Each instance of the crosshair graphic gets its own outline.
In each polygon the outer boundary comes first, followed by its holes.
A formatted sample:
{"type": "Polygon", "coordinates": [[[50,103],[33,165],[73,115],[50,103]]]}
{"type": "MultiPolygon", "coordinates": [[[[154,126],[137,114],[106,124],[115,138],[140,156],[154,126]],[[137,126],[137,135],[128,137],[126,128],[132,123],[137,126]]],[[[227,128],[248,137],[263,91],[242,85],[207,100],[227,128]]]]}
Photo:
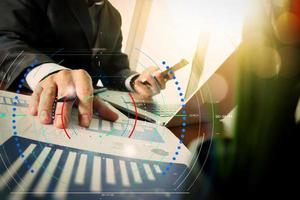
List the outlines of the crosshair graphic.
{"type": "MultiPolygon", "coordinates": [[[[134,123],[132,130],[131,130],[129,135],[128,138],[131,138],[134,133],[137,123],[138,117],[138,112],[135,101],[131,93],[128,93],[129,96],[133,104],[135,110],[135,114],[134,123]]],[[[65,133],[69,140],[70,138],[71,140],[71,137],[66,128],[64,120],[64,109],[66,102],[67,99],[65,98],[62,104],[61,112],[60,114],[56,114],[56,115],[60,115],[61,117],[62,126],[65,133]]],[[[72,105],[73,104],[74,104],[77,98],[73,101],[72,105]]],[[[90,98],[88,96],[88,98],[86,100],[90,98]]]]}
{"type": "MultiPolygon", "coordinates": [[[[174,154],[171,158],[171,160],[176,161],[179,155],[180,155],[180,151],[182,148],[183,140],[185,136],[187,123],[186,122],[187,118],[187,114],[185,108],[186,106],[184,102],[185,102],[185,98],[183,97],[183,93],[184,93],[175,75],[174,74],[173,79],[174,83],[178,92],[178,94],[182,103],[182,105],[181,105],[183,109],[181,110],[182,114],[182,122],[181,126],[182,126],[181,133],[178,146],[176,148],[174,154]]],[[[18,89],[15,93],[20,94],[20,89],[22,89],[23,83],[24,85],[26,75],[30,72],[30,69],[35,65],[31,65],[27,70],[25,74],[24,73],[24,78],[20,80],[20,84],[18,85],[18,89]]],[[[15,115],[12,115],[12,117],[16,117],[12,120],[12,124],[16,124],[16,120],[17,115],[16,110],[17,112],[17,102],[19,99],[18,95],[16,95],[13,106],[14,104],[13,110],[15,115]]],[[[163,177],[164,176],[169,172],[170,172],[174,163],[175,162],[169,162],[169,163],[165,168],[162,173],[163,177]]],[[[28,162],[29,167],[27,167],[29,171],[33,174],[36,170],[32,168],[28,162]]],[[[165,60],[163,63],[162,61],[163,66],[167,69],[169,69],[169,66],[167,66],[165,60]]],[[[18,141],[19,145],[15,145],[20,147],[20,141],[18,141]]],[[[173,74],[175,72],[170,71],[170,74],[173,74]]],[[[138,114],[135,116],[137,119],[138,114]]],[[[15,125],[15,130],[16,130],[17,127],[15,125]]],[[[15,131],[17,135],[18,135],[17,131],[15,131]]],[[[22,148],[21,151],[23,152],[22,148]]]]}
{"type": "MultiPolygon", "coordinates": [[[[186,112],[183,108],[182,113],[182,115],[184,115],[182,118],[183,122],[182,123],[182,134],[180,135],[179,144],[172,159],[174,161],[175,161],[177,156],[179,156],[179,154],[183,140],[186,131],[185,126],[186,128],[186,121],[185,123],[186,117],[186,112]]],[[[183,97],[183,92],[179,84],[173,71],[171,69],[169,72],[173,77],[174,82],[175,80],[175,86],[176,86],[179,93],[179,97],[181,98],[182,106],[184,108],[185,108],[185,104],[184,103],[185,99],[183,97]]],[[[129,95],[133,103],[135,110],[135,118],[134,125],[131,131],[130,130],[129,138],[131,138],[134,133],[135,128],[137,123],[138,116],[138,112],[135,103],[134,99],[130,93],[129,94],[129,95]]],[[[19,89],[15,92],[18,94],[20,93],[20,89],[22,89],[26,77],[34,65],[33,63],[27,70],[24,76],[25,77],[20,80],[20,84],[18,86],[19,89]]],[[[61,115],[60,113],[63,126],[63,129],[66,135],[70,140],[71,138],[70,134],[67,131],[64,124],[63,115],[64,106],[66,102],[67,101],[64,101],[62,106],[61,115]]],[[[21,158],[25,156],[21,153],[24,151],[20,148],[20,144],[17,137],[15,137],[16,145],[17,148],[21,155],[21,158]]],[[[162,175],[166,175],[167,171],[169,171],[171,167],[173,164],[173,162],[170,162],[166,168],[162,173],[162,175]]],[[[164,67],[168,70],[169,70],[170,66],[166,66],[166,62],[164,60],[162,63],[164,67]]],[[[31,169],[31,166],[24,160],[25,164],[27,164],[29,170],[30,168],[32,173],[34,172],[34,169],[31,169]]],[[[15,112],[16,108],[17,102],[14,102],[14,106],[13,111],[15,112]]],[[[11,123],[15,124],[16,122],[15,118],[11,123]]],[[[18,132],[14,131],[14,135],[16,136],[18,132]]],[[[13,129],[16,130],[16,126],[14,125],[13,125],[13,129]]],[[[18,96],[16,96],[14,100],[18,100],[18,96]]],[[[15,113],[12,116],[15,117],[15,113]]]]}
{"type": "MultiPolygon", "coordinates": [[[[169,75],[170,73],[173,77],[171,78],[175,81],[175,85],[177,88],[178,94],[181,99],[180,100],[182,103],[182,116],[183,114],[182,121],[182,128],[181,130],[182,134],[180,135],[179,144],[176,149],[175,154],[172,158],[173,161],[175,161],[177,156],[179,156],[180,151],[183,140],[185,136],[186,130],[186,113],[187,115],[185,108],[186,106],[184,102],[185,102],[185,98],[183,96],[183,91],[180,86],[179,88],[179,83],[173,71],[168,69],[170,69],[170,68],[167,64],[166,66],[166,61],[163,61],[162,63],[164,67],[168,70],[169,70],[169,75]]],[[[173,162],[170,162],[165,169],[162,174],[162,175],[166,175],[167,171],[169,171],[170,170],[172,165],[173,165],[173,162]]]]}
{"type": "MultiPolygon", "coordinates": [[[[21,147],[18,136],[17,128],[16,124],[17,120],[16,118],[17,114],[16,115],[17,110],[17,106],[19,98],[18,94],[20,94],[22,88],[25,82],[25,79],[27,75],[31,70],[34,66],[34,62],[33,64],[29,66],[24,74],[24,77],[22,77],[18,85],[18,89],[16,91],[17,94],[14,99],[13,103],[12,112],[13,110],[12,119],[13,119],[12,122],[13,136],[15,136],[14,139],[16,143],[16,148],[17,148],[21,158],[25,158],[25,155],[23,154],[24,150],[21,147]]],[[[29,169],[31,173],[34,173],[34,170],[30,164],[27,160],[26,158],[24,161],[24,163],[27,167],[28,171],[29,169]]]]}
{"type": "MultiPolygon", "coordinates": [[[[186,130],[186,110],[184,109],[186,105],[185,104],[185,99],[183,96],[184,92],[179,85],[179,81],[177,80],[175,75],[173,71],[171,70],[169,70],[171,68],[168,66],[166,66],[166,61],[163,61],[162,64],[169,72],[170,75],[171,73],[172,78],[174,81],[177,88],[178,94],[180,98],[182,105],[181,105],[183,109],[182,110],[182,128],[181,130],[182,134],[180,135],[179,144],[177,147],[177,148],[173,157],[172,158],[173,161],[175,161],[177,156],[179,156],[180,148],[181,150],[181,145],[183,144],[183,140],[185,136],[186,130]]],[[[129,135],[128,138],[131,138],[134,133],[137,123],[138,116],[138,112],[135,101],[131,93],[128,93],[129,96],[133,104],[135,111],[134,124],[132,130],[131,130],[129,135]]],[[[66,98],[63,102],[63,103],[60,116],[61,116],[61,118],[63,129],[68,139],[71,139],[71,137],[69,133],[67,131],[64,124],[63,114],[64,112],[64,106],[66,102],[66,98]]],[[[172,165],[173,165],[173,162],[170,162],[162,173],[162,175],[166,175],[167,171],[169,171],[170,170],[172,165]]]]}

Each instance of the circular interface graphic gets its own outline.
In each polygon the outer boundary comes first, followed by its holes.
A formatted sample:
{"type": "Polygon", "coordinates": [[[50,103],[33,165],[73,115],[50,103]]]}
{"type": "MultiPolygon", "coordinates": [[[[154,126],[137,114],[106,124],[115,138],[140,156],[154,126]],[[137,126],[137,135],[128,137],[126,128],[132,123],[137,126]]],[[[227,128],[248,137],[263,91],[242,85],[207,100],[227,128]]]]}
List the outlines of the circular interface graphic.
{"type": "MultiPolygon", "coordinates": [[[[83,184],[87,178],[84,173],[87,170],[92,170],[96,167],[102,167],[101,162],[106,162],[105,169],[115,170],[114,176],[109,175],[104,175],[108,184],[115,184],[116,188],[112,191],[106,191],[112,193],[125,189],[127,191],[136,191],[135,189],[131,190],[129,179],[141,184],[146,179],[146,183],[157,180],[162,184],[166,183],[171,179],[174,184],[167,185],[166,187],[176,190],[184,183],[186,179],[191,173],[196,163],[190,163],[190,168],[180,164],[182,150],[186,148],[183,143],[184,139],[188,133],[188,117],[197,117],[201,120],[200,100],[197,98],[198,108],[197,113],[188,113],[186,109],[186,101],[182,85],[166,61],[161,62],[162,65],[161,70],[167,69],[172,77],[174,85],[176,89],[178,98],[181,103],[180,113],[176,113],[176,117],[181,118],[181,125],[179,137],[173,151],[165,148],[168,144],[166,132],[161,133],[158,131],[165,130],[157,125],[152,125],[147,121],[147,117],[139,118],[139,109],[149,110],[149,104],[146,102],[137,102],[131,93],[127,93],[127,97],[121,97],[125,107],[133,106],[134,113],[127,112],[125,115],[127,119],[120,122],[113,123],[97,119],[98,125],[103,129],[93,130],[91,128],[85,129],[71,123],[67,128],[63,118],[66,101],[62,101],[62,109],[60,113],[55,113],[55,101],[52,116],[53,118],[58,115],[62,119],[63,129],[54,131],[47,125],[43,125],[37,124],[37,119],[24,113],[26,105],[22,91],[26,82],[26,77],[36,65],[37,60],[28,67],[17,85],[16,94],[12,100],[11,111],[11,120],[12,136],[18,157],[14,160],[10,158],[11,144],[10,140],[8,145],[2,145],[0,155],[7,171],[11,170],[10,166],[14,165],[17,161],[20,163],[17,170],[9,172],[5,181],[8,182],[7,186],[14,185],[8,191],[17,191],[18,185],[22,185],[26,179],[28,187],[24,189],[41,189],[46,195],[48,190],[52,191],[60,187],[65,189],[65,193],[57,193],[58,196],[64,196],[68,194],[67,190],[71,187],[70,179],[74,180],[74,188],[71,192],[83,192],[90,191],[83,187],[81,189],[78,185],[83,184]],[[94,131],[94,135],[85,136],[81,142],[103,145],[110,145],[113,149],[111,155],[84,149],[78,149],[74,146],[68,146],[68,140],[71,144],[73,140],[78,140],[88,131],[94,131]],[[150,151],[141,158],[137,159],[134,156],[137,150],[135,144],[140,143],[138,147],[149,147],[150,151]],[[23,125],[27,123],[32,123],[30,130],[36,132],[30,134],[35,136],[36,140],[34,141],[27,138],[28,130],[24,129],[23,125]],[[59,145],[48,142],[53,140],[53,135],[57,135],[59,145]],[[123,151],[127,153],[128,157],[120,156],[116,156],[118,151],[123,151]],[[123,145],[120,141],[125,138],[134,141],[131,145],[130,141],[123,145]],[[77,169],[77,174],[73,171],[67,170],[73,167],[77,169]],[[131,172],[126,174],[123,169],[131,169],[131,172]],[[65,140],[58,136],[65,134],[65,140]],[[23,168],[32,175],[31,176],[26,173],[23,168]],[[117,167],[115,166],[117,161],[119,162],[117,167]],[[162,179],[157,177],[159,176],[165,177],[162,179]],[[120,175],[121,179],[115,177],[120,175]],[[10,178],[14,180],[13,185],[10,178]],[[36,180],[41,176],[41,180],[36,180]],[[116,182],[121,182],[121,186],[116,182]]],[[[168,104],[167,98],[161,94],[156,96],[167,106],[168,104]]],[[[9,115],[3,110],[1,113],[1,119],[8,119],[9,115]]],[[[91,182],[94,176],[100,176],[99,171],[95,174],[90,174],[88,178],[91,182]]],[[[159,66],[148,56],[142,52],[155,66],[159,66]]],[[[157,186],[151,186],[156,190],[158,186],[163,188],[159,182],[157,186]]],[[[192,157],[199,157],[199,152],[192,157]]],[[[95,187],[100,188],[99,182],[95,187]]],[[[76,100],[74,100],[72,105],[76,104],[76,100]]],[[[198,173],[198,177],[201,172],[202,168],[198,173]]],[[[102,189],[101,193],[107,192],[102,189]]]]}

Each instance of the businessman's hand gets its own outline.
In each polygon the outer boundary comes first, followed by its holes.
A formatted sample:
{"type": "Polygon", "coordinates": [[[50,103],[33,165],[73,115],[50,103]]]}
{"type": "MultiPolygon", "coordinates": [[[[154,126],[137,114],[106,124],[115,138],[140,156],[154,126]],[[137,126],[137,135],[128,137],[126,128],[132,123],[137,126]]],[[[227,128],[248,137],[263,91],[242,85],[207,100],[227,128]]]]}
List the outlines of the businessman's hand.
{"type": "MultiPolygon", "coordinates": [[[[88,127],[91,121],[93,112],[93,108],[97,111],[100,117],[107,120],[114,121],[118,119],[118,115],[108,108],[108,106],[98,97],[93,97],[93,88],[91,79],[89,75],[86,71],[82,70],[63,70],[49,76],[39,83],[39,84],[35,89],[31,97],[29,108],[30,114],[34,115],[38,115],[41,123],[46,124],[52,123],[52,109],[55,98],[57,97],[58,99],[64,96],[72,97],[77,96],[78,104],[78,117],[79,125],[84,127],[88,127]]],[[[71,111],[73,102],[66,102],[63,107],[63,103],[58,102],[56,107],[55,116],[53,123],[56,127],[61,128],[67,127],[69,123],[70,119],[71,111]],[[63,116],[61,115],[63,112],[63,116]]]]}
{"type": "Polygon", "coordinates": [[[166,82],[172,78],[171,76],[166,77],[168,78],[163,77],[159,68],[155,67],[149,67],[140,74],[139,77],[134,80],[133,84],[133,88],[138,95],[145,98],[149,98],[157,94],[159,94],[161,90],[165,89],[166,83],[166,82]]]}

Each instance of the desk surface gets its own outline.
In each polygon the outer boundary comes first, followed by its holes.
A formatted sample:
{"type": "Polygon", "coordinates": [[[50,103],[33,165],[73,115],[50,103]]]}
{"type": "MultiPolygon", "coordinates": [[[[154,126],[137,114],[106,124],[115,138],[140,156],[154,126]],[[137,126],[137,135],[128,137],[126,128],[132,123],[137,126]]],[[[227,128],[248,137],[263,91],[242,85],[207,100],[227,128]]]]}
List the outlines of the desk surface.
{"type": "MultiPolygon", "coordinates": [[[[184,145],[179,146],[179,141],[167,128],[151,124],[145,127],[138,123],[140,129],[146,137],[131,139],[118,135],[114,135],[113,129],[119,130],[120,126],[112,125],[106,126],[95,124],[90,129],[98,128],[96,132],[80,128],[68,129],[71,133],[71,141],[67,138],[62,129],[56,129],[51,125],[43,125],[39,123],[37,118],[32,116],[21,116],[27,109],[26,97],[22,95],[15,99],[15,94],[1,91],[2,98],[0,104],[1,111],[6,113],[7,117],[1,118],[0,129],[1,129],[0,142],[2,148],[0,154],[3,158],[0,162],[5,163],[0,170],[1,183],[8,183],[14,192],[23,191],[35,192],[38,185],[45,191],[59,191],[57,199],[75,199],[61,192],[69,191],[90,192],[96,184],[96,191],[122,191],[137,192],[141,191],[152,192],[159,191],[168,192],[173,191],[182,181],[188,171],[187,164],[191,155],[184,145]],[[150,127],[156,128],[161,136],[154,141],[150,141],[152,136],[156,137],[150,127]],[[13,110],[18,117],[12,128],[13,110]],[[93,180],[95,172],[101,179],[93,180]],[[139,171],[141,178],[137,178],[136,171],[139,171]],[[20,190],[18,184],[22,184],[24,190],[20,190]],[[57,180],[52,179],[53,176],[58,176],[57,180]],[[94,168],[102,169],[99,173],[94,168]],[[107,133],[109,127],[112,134],[107,133]],[[12,109],[15,104],[17,109],[12,109]],[[174,152],[179,151],[179,155],[174,152]],[[42,180],[43,184],[38,184],[42,180]],[[45,170],[52,175],[47,174],[45,170]]],[[[171,194],[164,194],[158,199],[174,199],[171,194]]],[[[30,199],[36,199],[29,193],[30,199]]],[[[118,196],[111,199],[123,199],[118,196]]],[[[14,197],[18,197],[17,193],[13,193],[14,197]]],[[[74,128],[77,124],[71,124],[74,128]]]]}
{"type": "MultiPolygon", "coordinates": [[[[197,124],[188,125],[186,128],[186,132],[185,136],[183,140],[183,143],[187,146],[194,140],[200,137],[202,137],[209,138],[211,134],[211,125],[206,123],[200,124],[199,123],[197,124]]],[[[181,131],[182,127],[180,126],[176,127],[172,127],[168,129],[172,131],[177,138],[180,138],[182,133],[181,131]]],[[[116,112],[118,112],[119,116],[121,116],[122,119],[126,117],[124,114],[111,106],[111,110],[112,109],[116,112]]],[[[4,85],[2,85],[1,87],[0,85],[0,90],[2,90],[4,89],[4,85]]]]}

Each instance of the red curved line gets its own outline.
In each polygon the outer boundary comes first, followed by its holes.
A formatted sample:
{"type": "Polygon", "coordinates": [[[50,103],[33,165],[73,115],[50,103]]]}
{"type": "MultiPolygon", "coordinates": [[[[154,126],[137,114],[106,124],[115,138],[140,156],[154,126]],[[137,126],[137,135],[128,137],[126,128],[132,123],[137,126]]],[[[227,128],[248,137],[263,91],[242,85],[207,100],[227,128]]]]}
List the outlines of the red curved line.
{"type": "Polygon", "coordinates": [[[131,135],[132,137],[134,131],[136,127],[138,117],[138,113],[137,109],[136,104],[133,97],[131,93],[128,93],[133,103],[135,111],[135,119],[133,128],[130,133],[129,138],[131,138],[131,135]]]}
{"type": "Polygon", "coordinates": [[[64,117],[63,116],[64,112],[63,114],[65,103],[66,103],[66,99],[65,97],[63,104],[62,105],[61,116],[61,120],[63,128],[64,131],[68,138],[71,139],[71,138],[67,131],[66,130],[64,123],[64,118],[63,120],[64,117]]]}

